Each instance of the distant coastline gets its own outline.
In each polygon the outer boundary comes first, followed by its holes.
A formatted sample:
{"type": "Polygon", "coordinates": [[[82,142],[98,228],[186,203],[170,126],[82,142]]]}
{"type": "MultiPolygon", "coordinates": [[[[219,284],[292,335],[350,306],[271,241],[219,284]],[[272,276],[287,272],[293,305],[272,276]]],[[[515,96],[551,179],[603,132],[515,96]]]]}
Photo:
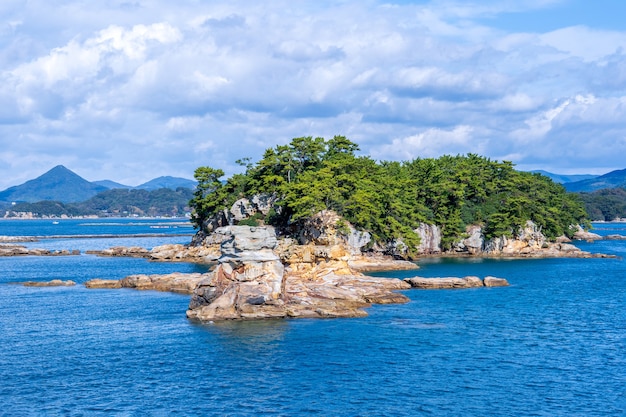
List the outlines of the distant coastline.
{"type": "Polygon", "coordinates": [[[55,216],[51,215],[41,216],[7,216],[6,213],[4,217],[0,217],[0,221],[5,220],[50,220],[54,221],[65,220],[79,220],[118,219],[156,220],[160,219],[169,220],[185,220],[190,222],[190,216],[99,216],[95,215],[75,216],[55,216]]]}

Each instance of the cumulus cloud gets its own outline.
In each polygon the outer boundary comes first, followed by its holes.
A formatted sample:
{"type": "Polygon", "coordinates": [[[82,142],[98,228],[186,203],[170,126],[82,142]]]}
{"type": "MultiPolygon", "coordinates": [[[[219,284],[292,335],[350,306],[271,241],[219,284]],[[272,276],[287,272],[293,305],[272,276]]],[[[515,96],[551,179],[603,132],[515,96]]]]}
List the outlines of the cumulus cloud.
{"type": "Polygon", "coordinates": [[[0,8],[0,170],[0,189],[23,182],[62,162],[90,180],[106,178],[134,185],[160,175],[191,177],[197,165],[212,165],[231,173],[240,169],[233,161],[243,157],[259,158],[265,148],[288,142],[293,137],[347,135],[376,159],[403,159],[473,152],[499,159],[508,158],[523,168],[586,172],[623,168],[617,153],[624,151],[626,84],[626,31],[581,25],[561,27],[553,31],[507,31],[496,24],[500,16],[568,7],[568,0],[454,2],[450,1],[326,1],[304,4],[275,0],[256,5],[240,1],[183,2],[110,0],[87,6],[78,0],[31,1],[27,3],[6,0],[0,8]]]}

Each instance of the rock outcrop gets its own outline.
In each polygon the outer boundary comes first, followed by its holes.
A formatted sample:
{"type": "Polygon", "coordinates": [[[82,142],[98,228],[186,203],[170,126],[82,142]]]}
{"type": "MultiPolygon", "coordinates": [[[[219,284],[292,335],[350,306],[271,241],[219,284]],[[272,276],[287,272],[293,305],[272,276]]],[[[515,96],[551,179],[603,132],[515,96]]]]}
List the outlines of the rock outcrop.
{"type": "Polygon", "coordinates": [[[161,261],[207,263],[212,263],[216,262],[220,255],[220,247],[218,243],[198,246],[193,246],[178,244],[167,244],[154,247],[150,250],[140,247],[131,247],[117,246],[102,250],[92,250],[86,251],[86,253],[105,257],[127,257],[146,258],[155,261],[161,261]]]}
{"type": "Polygon", "coordinates": [[[509,286],[508,281],[505,279],[488,276],[483,279],[475,276],[467,276],[462,278],[456,277],[448,277],[432,278],[416,277],[403,279],[404,281],[410,284],[412,288],[425,289],[453,289],[472,288],[509,286]]]}
{"type": "Polygon", "coordinates": [[[413,231],[418,235],[420,239],[420,243],[417,250],[419,254],[437,254],[441,253],[441,229],[439,226],[421,223],[418,228],[413,231]]]}
{"type": "Polygon", "coordinates": [[[467,237],[453,245],[452,255],[469,255],[489,257],[543,258],[560,257],[576,257],[580,258],[603,257],[608,257],[608,255],[594,254],[584,251],[569,243],[569,239],[562,237],[555,242],[549,242],[536,224],[528,220],[525,225],[518,230],[513,238],[503,236],[486,240],[480,226],[468,226],[466,230],[467,237]]]}
{"type": "Polygon", "coordinates": [[[350,268],[351,249],[335,240],[333,234],[325,234],[323,227],[319,234],[302,237],[301,242],[309,242],[303,246],[292,240],[283,240],[278,243],[273,227],[230,226],[217,229],[214,233],[222,236],[221,253],[216,269],[199,283],[192,296],[187,314],[189,318],[202,321],[295,317],[359,317],[367,314],[361,309],[375,303],[406,302],[406,297],[392,290],[407,289],[409,285],[399,280],[366,277],[350,268]],[[323,242],[327,245],[315,245],[323,242]]]}
{"type": "Polygon", "coordinates": [[[220,248],[219,243],[213,243],[206,246],[190,246],[178,244],[168,244],[154,247],[148,254],[148,258],[155,261],[176,261],[202,263],[212,263],[216,262],[220,255],[220,248]]]}
{"type": "Polygon", "coordinates": [[[199,282],[206,278],[207,274],[193,273],[189,274],[179,273],[173,273],[162,275],[147,275],[139,274],[126,277],[120,280],[113,280],[93,279],[84,283],[85,287],[95,289],[102,289],[107,288],[111,289],[124,288],[128,288],[140,290],[151,290],[180,293],[185,294],[192,294],[199,282]]]}
{"type": "Polygon", "coordinates": [[[0,245],[0,257],[21,256],[63,256],[80,255],[80,251],[76,250],[53,250],[34,248],[27,248],[23,246],[17,245],[0,245]]]}
{"type": "Polygon", "coordinates": [[[581,226],[577,226],[576,230],[573,235],[573,239],[578,240],[584,240],[588,241],[599,240],[603,237],[597,234],[584,230],[581,226]]]}
{"type": "Polygon", "coordinates": [[[485,287],[496,287],[509,286],[509,284],[507,280],[503,278],[499,278],[490,276],[488,276],[483,279],[483,283],[485,287]]]}
{"type": "Polygon", "coordinates": [[[465,252],[471,255],[477,255],[485,251],[485,239],[483,235],[482,227],[477,225],[471,225],[466,227],[466,231],[467,237],[459,241],[454,243],[452,250],[458,253],[465,252]]]}
{"type": "Polygon", "coordinates": [[[122,288],[121,284],[121,280],[115,280],[101,279],[97,278],[85,282],[84,285],[86,288],[95,289],[115,289],[122,288]]]}

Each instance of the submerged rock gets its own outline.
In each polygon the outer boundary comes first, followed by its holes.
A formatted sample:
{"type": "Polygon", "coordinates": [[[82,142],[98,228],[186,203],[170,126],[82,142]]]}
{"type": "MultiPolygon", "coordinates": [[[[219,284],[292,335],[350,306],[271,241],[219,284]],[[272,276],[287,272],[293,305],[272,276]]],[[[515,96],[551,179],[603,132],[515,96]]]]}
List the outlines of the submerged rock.
{"type": "Polygon", "coordinates": [[[10,243],[23,242],[37,242],[39,238],[28,236],[0,236],[0,243],[4,243],[6,242],[10,243]]]}
{"type": "Polygon", "coordinates": [[[57,279],[41,282],[34,281],[30,281],[18,283],[26,287],[48,287],[69,286],[73,286],[77,283],[69,279],[65,281],[57,279]]]}

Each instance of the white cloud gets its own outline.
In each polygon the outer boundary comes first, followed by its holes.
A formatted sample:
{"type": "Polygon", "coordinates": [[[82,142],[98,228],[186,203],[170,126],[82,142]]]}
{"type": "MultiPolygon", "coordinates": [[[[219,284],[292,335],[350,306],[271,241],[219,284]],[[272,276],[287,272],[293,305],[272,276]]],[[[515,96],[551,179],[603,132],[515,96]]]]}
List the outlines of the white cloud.
{"type": "Polygon", "coordinates": [[[436,157],[442,154],[470,153],[475,147],[473,133],[473,128],[469,126],[458,126],[451,130],[432,128],[417,134],[405,137],[393,139],[392,143],[374,147],[372,153],[374,158],[384,160],[408,160],[420,157],[424,158],[429,157],[436,157]]]}
{"type": "Polygon", "coordinates": [[[328,136],[341,133],[358,142],[364,152],[385,160],[473,152],[496,158],[509,157],[521,164],[543,164],[543,168],[570,168],[576,164],[606,165],[607,169],[624,165],[605,147],[611,140],[620,151],[626,132],[624,113],[626,91],[626,31],[568,25],[548,33],[510,32],[488,26],[502,14],[568,5],[566,0],[456,2],[451,0],[395,4],[374,1],[333,1],[296,3],[278,0],[255,4],[240,1],[172,2],[161,0],[142,2],[106,1],[87,7],[78,0],[33,0],[27,3],[6,1],[0,7],[0,64],[0,153],[12,165],[0,177],[0,190],[41,173],[60,162],[92,179],[109,179],[137,183],[165,174],[191,177],[196,166],[211,164],[232,173],[239,168],[232,162],[244,156],[259,158],[264,149],[298,136],[328,136]],[[585,149],[582,156],[561,149],[585,149]]]}
{"type": "Polygon", "coordinates": [[[572,56],[578,57],[589,62],[600,59],[614,53],[619,50],[626,48],[626,32],[620,32],[601,30],[596,30],[583,26],[576,26],[561,29],[541,35],[540,38],[541,43],[555,48],[572,56]]]}

